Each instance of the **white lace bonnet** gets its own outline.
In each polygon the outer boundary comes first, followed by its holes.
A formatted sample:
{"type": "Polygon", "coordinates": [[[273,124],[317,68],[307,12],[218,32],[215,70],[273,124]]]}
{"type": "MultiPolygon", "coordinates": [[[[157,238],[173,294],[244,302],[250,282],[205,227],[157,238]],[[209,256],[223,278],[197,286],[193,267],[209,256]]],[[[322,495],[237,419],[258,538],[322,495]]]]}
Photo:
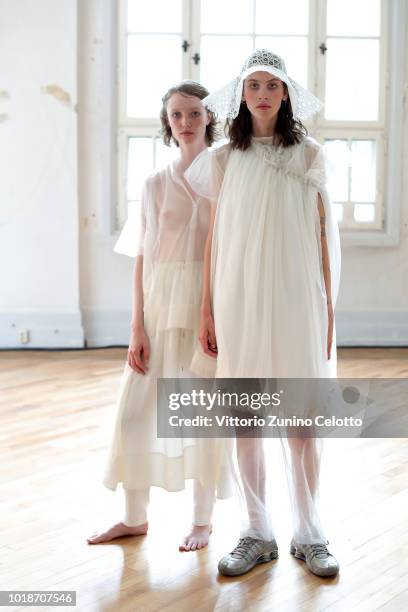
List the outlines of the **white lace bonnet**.
{"type": "Polygon", "coordinates": [[[251,74],[262,69],[286,83],[294,117],[303,120],[317,112],[323,107],[322,102],[311,93],[287,75],[285,64],[281,57],[266,49],[256,49],[246,60],[241,70],[240,75],[223,87],[202,100],[203,105],[209,110],[215,114],[218,119],[233,119],[238,115],[241,103],[244,80],[251,74]]]}

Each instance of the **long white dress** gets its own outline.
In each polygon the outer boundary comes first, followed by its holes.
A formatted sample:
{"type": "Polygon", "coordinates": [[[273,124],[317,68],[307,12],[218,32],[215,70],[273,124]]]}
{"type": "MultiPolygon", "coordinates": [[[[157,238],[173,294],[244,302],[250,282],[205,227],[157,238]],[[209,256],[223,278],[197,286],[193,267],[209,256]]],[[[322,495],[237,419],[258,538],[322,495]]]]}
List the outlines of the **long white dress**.
{"type": "Polygon", "coordinates": [[[150,343],[151,354],[148,373],[144,376],[134,372],[126,363],[118,394],[116,422],[103,483],[114,491],[119,481],[125,489],[140,489],[153,485],[173,492],[184,488],[186,479],[195,478],[205,487],[215,487],[218,498],[231,495],[224,441],[215,439],[157,438],[157,401],[156,384],[157,378],[191,378],[190,365],[198,340],[199,309],[201,300],[203,258],[209,223],[209,201],[193,192],[178,169],[175,161],[149,177],[145,183],[142,196],[139,239],[137,233],[137,220],[129,218],[114,250],[135,257],[143,257],[144,324],[150,343]]]}
{"type": "MultiPolygon", "coordinates": [[[[211,260],[212,278],[212,304],[218,350],[216,378],[318,378],[335,377],[337,368],[336,334],[334,329],[331,359],[327,360],[327,334],[328,328],[327,299],[323,273],[319,214],[317,205],[319,192],[324,205],[331,274],[333,308],[338,295],[340,272],[340,245],[338,228],[328,194],[325,156],[323,147],[307,136],[298,144],[286,148],[272,145],[272,138],[254,138],[246,151],[234,150],[227,144],[210,154],[204,153],[196,159],[186,173],[186,178],[196,191],[211,198],[216,204],[211,260]]],[[[326,542],[317,510],[319,474],[322,439],[288,438],[284,432],[281,437],[293,510],[295,539],[301,543],[326,542]]],[[[263,444],[258,440],[239,441],[238,451],[243,493],[249,515],[249,522],[242,534],[269,540],[272,536],[269,511],[265,499],[266,479],[263,444]]]]}

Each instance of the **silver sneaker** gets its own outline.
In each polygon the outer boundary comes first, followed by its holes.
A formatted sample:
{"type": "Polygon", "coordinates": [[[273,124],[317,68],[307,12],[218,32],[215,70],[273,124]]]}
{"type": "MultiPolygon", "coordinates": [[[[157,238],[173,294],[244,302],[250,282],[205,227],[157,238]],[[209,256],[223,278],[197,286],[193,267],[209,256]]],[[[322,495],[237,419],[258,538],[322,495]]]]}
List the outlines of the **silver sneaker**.
{"type": "Polygon", "coordinates": [[[278,558],[278,548],[275,540],[267,541],[250,537],[245,537],[240,539],[237,545],[232,552],[222,558],[219,562],[218,567],[219,573],[228,576],[236,576],[241,575],[249,571],[257,564],[267,562],[278,558]]]}
{"type": "Polygon", "coordinates": [[[292,539],[290,547],[290,553],[299,559],[305,561],[307,566],[311,572],[319,576],[335,576],[339,571],[339,564],[333,555],[331,555],[327,548],[326,544],[317,543],[315,544],[298,544],[292,539]]]}

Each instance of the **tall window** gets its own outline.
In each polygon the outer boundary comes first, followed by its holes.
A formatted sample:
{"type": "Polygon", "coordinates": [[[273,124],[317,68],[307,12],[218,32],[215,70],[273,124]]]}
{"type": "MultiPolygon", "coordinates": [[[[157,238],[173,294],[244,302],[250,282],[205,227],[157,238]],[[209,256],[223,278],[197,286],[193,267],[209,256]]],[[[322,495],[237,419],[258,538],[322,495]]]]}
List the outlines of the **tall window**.
{"type": "Polygon", "coordinates": [[[340,228],[348,230],[381,229],[383,221],[384,163],[385,148],[386,36],[387,2],[381,0],[241,0],[120,0],[119,72],[119,182],[118,227],[122,226],[129,213],[134,214],[140,200],[141,187],[146,176],[155,168],[161,166],[177,154],[175,147],[168,148],[162,144],[159,134],[160,99],[168,87],[184,78],[199,80],[211,91],[223,85],[238,73],[245,58],[254,48],[265,47],[281,55],[291,76],[318,96],[324,103],[324,109],[307,124],[310,133],[327,146],[331,168],[330,183],[340,228]]]}
{"type": "Polygon", "coordinates": [[[320,55],[318,65],[318,94],[326,104],[316,123],[317,134],[326,141],[333,171],[331,181],[331,192],[336,205],[340,227],[361,229],[362,228],[381,229],[383,219],[384,149],[385,125],[384,110],[386,81],[385,60],[385,2],[383,8],[381,0],[326,0],[321,36],[320,55]]]}

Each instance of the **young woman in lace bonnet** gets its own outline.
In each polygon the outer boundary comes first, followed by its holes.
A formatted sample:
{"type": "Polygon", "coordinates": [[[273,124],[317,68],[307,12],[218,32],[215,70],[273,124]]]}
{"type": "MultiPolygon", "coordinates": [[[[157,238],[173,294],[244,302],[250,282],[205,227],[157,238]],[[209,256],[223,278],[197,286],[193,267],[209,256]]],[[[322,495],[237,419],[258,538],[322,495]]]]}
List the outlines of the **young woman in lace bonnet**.
{"type": "MultiPolygon", "coordinates": [[[[314,379],[336,377],[336,354],[334,307],[339,287],[340,259],[339,232],[328,193],[324,148],[308,135],[302,121],[321,109],[321,102],[288,75],[282,58],[266,49],[258,49],[247,58],[239,75],[203,101],[204,106],[226,121],[226,132],[230,142],[215,151],[205,163],[205,155],[192,165],[186,174],[192,185],[203,183],[204,163],[210,168],[209,192],[214,204],[205,254],[203,299],[201,307],[200,340],[203,352],[216,359],[216,380],[229,379],[235,387],[242,379],[242,392],[251,391],[255,380],[314,379]],[[250,390],[244,379],[252,380],[250,390]]],[[[336,575],[340,566],[326,548],[327,541],[317,510],[317,504],[322,440],[298,429],[294,430],[280,432],[293,510],[293,538],[289,552],[307,562],[308,569],[319,576],[336,575]]],[[[237,438],[237,455],[243,504],[243,524],[237,548],[220,560],[220,573],[231,576],[246,573],[258,563],[276,558],[278,553],[265,492],[267,479],[263,438],[249,433],[246,437],[237,438]]],[[[317,407],[302,399],[285,405],[286,412],[300,408],[306,418],[317,407]]]]}

